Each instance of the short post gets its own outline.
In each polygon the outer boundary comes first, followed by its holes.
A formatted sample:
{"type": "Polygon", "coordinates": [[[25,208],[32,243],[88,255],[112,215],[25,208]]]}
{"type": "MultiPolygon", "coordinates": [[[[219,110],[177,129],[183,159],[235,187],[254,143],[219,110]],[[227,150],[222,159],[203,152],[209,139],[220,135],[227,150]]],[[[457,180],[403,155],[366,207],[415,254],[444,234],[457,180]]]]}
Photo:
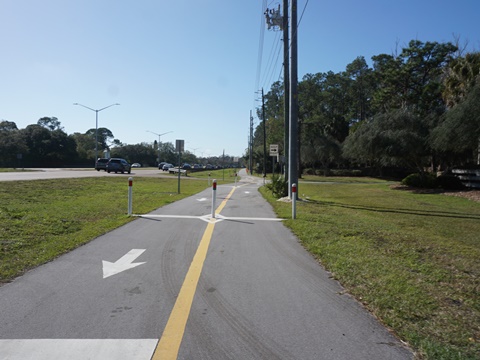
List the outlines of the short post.
{"type": "Polygon", "coordinates": [[[181,152],[179,152],[178,155],[178,165],[179,163],[178,168],[178,194],[180,194],[180,182],[181,168],[180,164],[181,160],[181,152]]]}
{"type": "Polygon", "coordinates": [[[235,183],[235,188],[237,185],[237,175],[236,171],[234,175],[235,183]]]}
{"type": "Polygon", "coordinates": [[[216,196],[217,180],[215,179],[213,180],[212,193],[212,219],[215,219],[215,213],[216,205],[215,207],[216,200],[216,196]]]}
{"type": "Polygon", "coordinates": [[[132,191],[133,181],[133,177],[129,177],[128,180],[128,216],[131,216],[132,214],[132,191]]]}
{"type": "Polygon", "coordinates": [[[292,183],[292,219],[296,219],[296,209],[297,191],[297,186],[295,182],[293,185],[292,183]]]}
{"type": "Polygon", "coordinates": [[[208,176],[208,186],[210,186],[210,180],[211,174],[209,171],[208,176]]]}

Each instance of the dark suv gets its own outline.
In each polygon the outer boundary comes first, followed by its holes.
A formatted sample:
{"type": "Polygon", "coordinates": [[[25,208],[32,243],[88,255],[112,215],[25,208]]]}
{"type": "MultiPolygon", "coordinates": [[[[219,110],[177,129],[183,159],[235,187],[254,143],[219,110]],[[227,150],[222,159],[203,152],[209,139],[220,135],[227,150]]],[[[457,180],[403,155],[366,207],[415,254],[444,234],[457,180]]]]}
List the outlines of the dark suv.
{"type": "Polygon", "coordinates": [[[95,169],[98,171],[102,170],[106,171],[107,170],[106,167],[109,160],[108,158],[98,158],[95,165],[95,169]]]}
{"type": "Polygon", "coordinates": [[[111,158],[108,162],[106,166],[106,170],[108,173],[112,172],[112,171],[116,173],[119,172],[123,173],[126,172],[129,174],[131,173],[131,166],[125,159],[119,158],[111,158]]]}

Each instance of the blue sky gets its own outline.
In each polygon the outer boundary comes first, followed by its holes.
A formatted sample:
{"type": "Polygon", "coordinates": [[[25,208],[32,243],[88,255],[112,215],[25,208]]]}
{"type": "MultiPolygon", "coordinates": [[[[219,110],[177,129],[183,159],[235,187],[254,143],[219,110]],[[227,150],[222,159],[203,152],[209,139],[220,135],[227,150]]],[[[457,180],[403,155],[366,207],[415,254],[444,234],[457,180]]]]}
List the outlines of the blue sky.
{"type": "MultiPolygon", "coordinates": [[[[15,122],[21,129],[45,116],[57,116],[67,133],[83,132],[95,127],[95,112],[72,104],[77,102],[94,109],[100,109],[114,103],[122,104],[99,112],[99,127],[108,127],[120,141],[129,144],[157,141],[159,137],[147,131],[163,134],[160,141],[186,140],[186,149],[200,156],[228,154],[241,157],[247,147],[250,111],[261,104],[255,91],[263,87],[266,93],[273,82],[281,78],[281,33],[264,29],[263,7],[276,7],[282,1],[260,0],[114,0],[0,0],[0,119],[15,122]],[[259,45],[263,34],[262,60],[258,74],[259,45]]],[[[392,53],[413,39],[424,41],[453,41],[455,34],[468,43],[468,50],[480,51],[480,28],[478,24],[480,0],[459,0],[455,2],[443,0],[298,0],[298,19],[306,8],[298,31],[299,80],[307,73],[341,71],[358,56],[364,56],[369,62],[372,55],[392,53]]]]}

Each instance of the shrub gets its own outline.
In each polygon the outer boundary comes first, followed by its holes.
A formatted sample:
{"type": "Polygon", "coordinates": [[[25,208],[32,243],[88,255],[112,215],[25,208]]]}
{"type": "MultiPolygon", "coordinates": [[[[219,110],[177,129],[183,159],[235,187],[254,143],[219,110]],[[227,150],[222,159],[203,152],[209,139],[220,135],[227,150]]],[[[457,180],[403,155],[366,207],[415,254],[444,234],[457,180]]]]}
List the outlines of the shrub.
{"type": "Polygon", "coordinates": [[[354,177],[358,177],[363,175],[361,170],[343,169],[332,169],[331,171],[331,175],[334,176],[339,176],[354,177]]]}
{"type": "Polygon", "coordinates": [[[438,186],[437,179],[435,175],[431,173],[415,173],[409,175],[405,178],[402,180],[402,184],[408,186],[420,188],[435,188],[438,186]]]}
{"type": "Polygon", "coordinates": [[[277,198],[281,198],[287,196],[288,194],[288,183],[285,179],[285,178],[279,175],[275,174],[273,174],[272,179],[272,181],[266,185],[267,189],[271,191],[273,195],[277,198]]]}

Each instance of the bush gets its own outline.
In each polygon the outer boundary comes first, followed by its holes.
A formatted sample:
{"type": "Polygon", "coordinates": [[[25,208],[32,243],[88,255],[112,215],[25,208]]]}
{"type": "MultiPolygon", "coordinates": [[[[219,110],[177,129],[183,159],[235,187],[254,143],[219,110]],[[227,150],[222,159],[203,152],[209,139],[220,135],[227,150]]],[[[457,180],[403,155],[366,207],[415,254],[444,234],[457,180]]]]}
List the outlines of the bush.
{"type": "Polygon", "coordinates": [[[409,175],[405,178],[402,180],[402,184],[408,186],[420,188],[435,188],[438,186],[437,179],[435,175],[431,173],[415,173],[409,175]]]}
{"type": "Polygon", "coordinates": [[[272,181],[266,185],[267,189],[271,191],[273,195],[277,198],[281,198],[287,196],[288,194],[288,183],[285,179],[285,178],[279,175],[275,174],[273,174],[272,179],[272,181]]]}
{"type": "Polygon", "coordinates": [[[332,169],[331,171],[331,175],[333,176],[352,177],[358,177],[363,175],[361,170],[343,169],[332,169]]]}

